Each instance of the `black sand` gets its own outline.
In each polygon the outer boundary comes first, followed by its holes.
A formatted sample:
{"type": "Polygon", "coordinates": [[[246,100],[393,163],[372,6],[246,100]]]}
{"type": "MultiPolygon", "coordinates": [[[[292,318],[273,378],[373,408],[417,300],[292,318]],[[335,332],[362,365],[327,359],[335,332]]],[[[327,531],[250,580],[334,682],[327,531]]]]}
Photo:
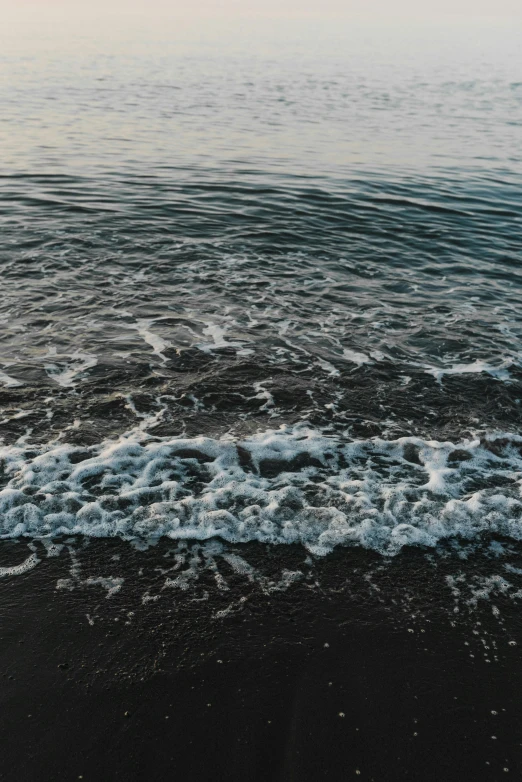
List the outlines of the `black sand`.
{"type": "MultiPolygon", "coordinates": [[[[167,544],[140,553],[120,541],[102,541],[75,547],[76,576],[71,579],[70,553],[43,559],[32,572],[2,579],[1,675],[1,778],[6,781],[91,780],[310,780],[482,780],[519,779],[522,772],[521,629],[519,603],[500,593],[466,606],[464,584],[500,570],[496,561],[476,553],[471,564],[451,554],[428,563],[422,552],[411,550],[388,562],[360,550],[340,552],[303,568],[304,577],[286,589],[270,590],[282,568],[302,567],[306,555],[301,549],[271,550],[256,545],[237,549],[251,564],[264,567],[264,587],[221,567],[227,589],[217,587],[214,574],[205,570],[189,589],[164,588],[167,544]],[[117,572],[125,580],[120,590],[110,595],[100,584],[85,584],[86,577],[117,572]],[[454,598],[446,577],[464,573],[462,600],[454,598]]],[[[1,560],[12,564],[28,555],[25,545],[4,541],[1,560]]]]}

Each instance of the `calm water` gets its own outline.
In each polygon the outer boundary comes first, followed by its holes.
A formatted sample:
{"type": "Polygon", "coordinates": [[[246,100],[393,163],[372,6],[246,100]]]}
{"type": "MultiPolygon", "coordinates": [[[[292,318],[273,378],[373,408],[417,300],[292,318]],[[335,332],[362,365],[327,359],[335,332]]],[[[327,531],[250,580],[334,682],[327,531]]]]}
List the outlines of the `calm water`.
{"type": "Polygon", "coordinates": [[[3,447],[2,536],[84,534],[300,542],[319,553],[353,542],[393,553],[408,541],[431,545],[448,536],[496,533],[519,539],[522,535],[520,407],[522,396],[522,59],[514,32],[498,30],[398,32],[339,29],[277,29],[215,35],[158,28],[143,32],[119,29],[100,37],[80,33],[17,37],[6,32],[1,56],[0,189],[1,226],[0,369],[3,447]]]}

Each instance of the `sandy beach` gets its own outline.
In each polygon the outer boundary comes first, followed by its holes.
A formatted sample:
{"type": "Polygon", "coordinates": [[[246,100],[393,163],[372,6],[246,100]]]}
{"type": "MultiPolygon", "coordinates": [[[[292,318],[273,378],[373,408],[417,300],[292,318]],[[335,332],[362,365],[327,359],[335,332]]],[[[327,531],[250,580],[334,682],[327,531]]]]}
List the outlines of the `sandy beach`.
{"type": "MultiPolygon", "coordinates": [[[[370,552],[346,551],[315,562],[305,579],[275,590],[282,567],[296,567],[303,558],[302,550],[268,551],[256,546],[239,554],[270,570],[262,584],[223,571],[227,589],[218,589],[214,573],[205,571],[192,591],[163,586],[166,545],[141,553],[118,541],[99,541],[75,553],[76,576],[72,578],[69,552],[43,559],[30,573],[4,579],[1,641],[2,701],[2,780],[156,780],[193,778],[199,780],[371,780],[493,780],[518,777],[521,770],[520,652],[522,641],[518,602],[501,593],[467,606],[464,582],[492,571],[491,558],[477,556],[473,565],[448,555],[430,566],[427,579],[425,555],[413,549],[386,563],[370,552]],[[111,571],[111,562],[123,580],[119,590],[92,581],[111,571]],[[456,600],[447,580],[459,572],[463,600],[456,600]]],[[[3,542],[1,553],[12,561],[23,546],[3,542]]]]}

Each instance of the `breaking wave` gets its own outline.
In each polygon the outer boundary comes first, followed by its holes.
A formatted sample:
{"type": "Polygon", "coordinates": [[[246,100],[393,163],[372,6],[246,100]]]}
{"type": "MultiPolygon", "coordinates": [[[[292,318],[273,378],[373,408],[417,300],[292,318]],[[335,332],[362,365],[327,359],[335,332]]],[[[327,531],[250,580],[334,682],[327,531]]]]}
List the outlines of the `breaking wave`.
{"type": "Polygon", "coordinates": [[[378,438],[349,440],[303,426],[269,430],[239,441],[231,438],[152,438],[138,429],[88,448],[56,443],[36,447],[24,444],[0,447],[0,538],[52,538],[65,535],[123,538],[147,546],[164,537],[176,540],[206,540],[218,538],[234,543],[257,541],[272,544],[301,544],[317,556],[329,553],[337,546],[359,545],[391,556],[407,545],[435,546],[448,537],[472,540],[492,534],[522,540],[522,437],[508,433],[454,443],[410,437],[389,440],[378,438]]]}

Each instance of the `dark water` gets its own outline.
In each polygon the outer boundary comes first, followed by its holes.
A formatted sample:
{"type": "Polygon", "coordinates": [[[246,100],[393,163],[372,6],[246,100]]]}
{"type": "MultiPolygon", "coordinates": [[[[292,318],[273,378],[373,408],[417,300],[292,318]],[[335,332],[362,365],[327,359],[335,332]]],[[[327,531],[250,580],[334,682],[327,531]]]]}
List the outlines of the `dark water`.
{"type": "Polygon", "coordinates": [[[522,260],[520,242],[522,210],[522,65],[514,33],[498,30],[395,32],[326,30],[248,32],[226,43],[209,35],[176,36],[172,30],[114,35],[8,39],[3,51],[2,116],[0,356],[3,453],[2,533],[5,537],[73,533],[153,538],[160,536],[301,542],[319,552],[353,541],[392,553],[408,541],[427,544],[455,534],[471,538],[490,532],[517,539],[522,536],[520,407],[522,396],[522,260]]]}

